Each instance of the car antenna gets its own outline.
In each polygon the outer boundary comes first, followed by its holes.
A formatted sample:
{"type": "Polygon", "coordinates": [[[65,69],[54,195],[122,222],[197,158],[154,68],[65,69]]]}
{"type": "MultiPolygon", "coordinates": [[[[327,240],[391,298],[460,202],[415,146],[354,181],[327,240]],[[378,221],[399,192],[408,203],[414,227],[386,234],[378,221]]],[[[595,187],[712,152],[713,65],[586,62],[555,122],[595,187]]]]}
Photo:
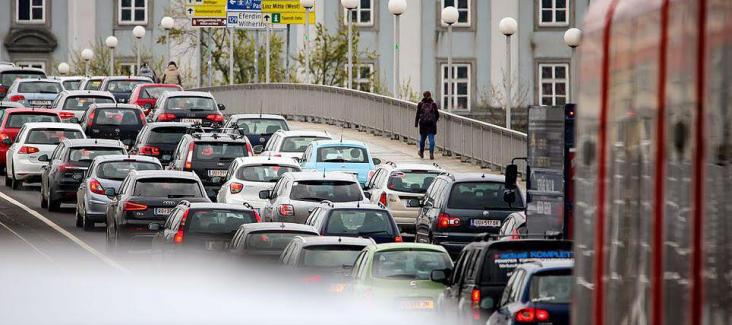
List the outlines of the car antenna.
{"type": "Polygon", "coordinates": [[[323,178],[327,177],[326,176],[326,169],[324,166],[323,171],[323,178]]]}
{"type": "Polygon", "coordinates": [[[95,139],[95,144],[98,144],[98,139],[95,138],[94,141],[95,139]]]}
{"type": "Polygon", "coordinates": [[[482,176],[482,178],[485,178],[485,173],[483,173],[482,176]]]}
{"type": "Polygon", "coordinates": [[[260,120],[263,116],[263,103],[260,99],[260,120]]]}
{"type": "Polygon", "coordinates": [[[340,138],[340,143],[344,142],[343,141],[343,133],[341,133],[340,138]]]}
{"type": "Polygon", "coordinates": [[[361,201],[357,202],[357,208],[360,208],[360,202],[361,201]]]}
{"type": "Polygon", "coordinates": [[[339,243],[342,242],[342,239],[339,235],[338,240],[339,243]]]}

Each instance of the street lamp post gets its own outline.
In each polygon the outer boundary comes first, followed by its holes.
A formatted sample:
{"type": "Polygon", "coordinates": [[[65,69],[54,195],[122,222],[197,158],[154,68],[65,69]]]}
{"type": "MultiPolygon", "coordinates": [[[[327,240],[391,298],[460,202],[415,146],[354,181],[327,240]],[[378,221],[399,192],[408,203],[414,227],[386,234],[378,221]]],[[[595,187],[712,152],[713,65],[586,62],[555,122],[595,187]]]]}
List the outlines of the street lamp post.
{"type": "Polygon", "coordinates": [[[443,9],[441,13],[442,22],[448,26],[448,65],[447,81],[448,85],[447,96],[447,111],[451,113],[454,108],[454,98],[456,98],[453,93],[453,78],[454,74],[453,67],[453,32],[452,28],[459,18],[459,12],[454,6],[448,6],[443,9]]]}
{"type": "Polygon", "coordinates": [[[58,72],[62,75],[67,75],[70,71],[70,67],[68,63],[64,62],[61,62],[57,67],[58,72]]]}
{"type": "Polygon", "coordinates": [[[169,63],[171,61],[171,57],[170,36],[170,30],[173,29],[175,22],[173,18],[168,16],[166,16],[162,18],[160,23],[161,27],[165,30],[167,51],[167,55],[166,57],[169,63]]]}
{"type": "Polygon", "coordinates": [[[353,66],[352,43],[352,24],[353,26],[352,17],[352,10],[358,8],[359,0],[341,0],[341,4],[347,11],[348,38],[348,65],[347,69],[348,75],[348,80],[347,87],[352,90],[353,74],[353,66]]]}
{"type": "Polygon", "coordinates": [[[315,4],[315,0],[300,0],[300,5],[306,9],[305,29],[304,36],[304,45],[305,67],[305,77],[306,83],[311,83],[310,66],[310,28],[309,19],[311,11],[315,4]]]}
{"type": "Polygon", "coordinates": [[[110,60],[109,75],[112,76],[114,75],[114,59],[115,53],[114,51],[118,44],[118,39],[114,36],[110,36],[106,38],[105,42],[106,46],[110,49],[110,60]]]}
{"type": "Polygon", "coordinates": [[[81,54],[82,58],[85,62],[85,75],[87,76],[91,75],[89,73],[89,63],[92,58],[93,60],[94,52],[90,49],[86,48],[82,50],[81,54]]]}
{"type": "MultiPolygon", "coordinates": [[[[146,32],[144,27],[138,25],[133,28],[133,34],[134,36],[137,40],[137,54],[136,69],[139,71],[141,64],[141,50],[142,44],[141,40],[145,35],[146,32]]],[[[136,76],[137,72],[137,71],[133,72],[136,76]]]]}
{"type": "Polygon", "coordinates": [[[570,69],[571,67],[570,73],[571,77],[570,84],[570,93],[568,97],[568,102],[572,102],[576,103],[577,99],[577,91],[576,86],[578,82],[576,74],[577,70],[575,63],[576,48],[580,45],[582,36],[582,31],[577,28],[570,28],[565,32],[564,37],[565,44],[571,48],[570,69]]]}
{"type": "Polygon", "coordinates": [[[499,31],[506,36],[506,85],[505,111],[506,115],[506,128],[511,129],[511,112],[512,90],[511,92],[512,84],[511,52],[511,36],[517,32],[518,27],[517,22],[514,18],[506,17],[499,22],[499,31]]]}
{"type": "Polygon", "coordinates": [[[407,7],[406,0],[389,0],[388,7],[390,13],[394,15],[394,40],[393,85],[393,93],[395,97],[400,98],[399,90],[400,84],[400,65],[399,67],[400,53],[400,16],[406,11],[407,7]]]}

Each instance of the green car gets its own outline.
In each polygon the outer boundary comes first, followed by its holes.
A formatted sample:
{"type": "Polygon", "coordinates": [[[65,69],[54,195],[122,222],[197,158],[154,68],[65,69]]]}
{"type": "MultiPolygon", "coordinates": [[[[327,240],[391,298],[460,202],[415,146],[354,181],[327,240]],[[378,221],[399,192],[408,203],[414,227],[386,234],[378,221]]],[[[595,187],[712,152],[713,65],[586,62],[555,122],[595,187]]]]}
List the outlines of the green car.
{"type": "Polygon", "coordinates": [[[434,311],[438,297],[445,288],[442,284],[430,280],[430,275],[433,270],[440,270],[451,269],[453,265],[449,254],[442,246],[414,243],[389,243],[371,245],[364,249],[356,261],[351,276],[353,281],[351,285],[352,292],[358,297],[362,298],[371,303],[377,303],[403,310],[424,311],[434,311]]]}

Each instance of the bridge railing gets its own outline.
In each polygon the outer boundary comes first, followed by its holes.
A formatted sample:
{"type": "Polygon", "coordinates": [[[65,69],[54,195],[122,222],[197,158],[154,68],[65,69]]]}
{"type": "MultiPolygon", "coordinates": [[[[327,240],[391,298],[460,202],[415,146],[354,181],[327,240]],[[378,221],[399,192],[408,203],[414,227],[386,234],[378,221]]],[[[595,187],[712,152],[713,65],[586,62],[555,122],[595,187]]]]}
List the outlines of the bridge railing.
{"type": "MultiPolygon", "coordinates": [[[[211,92],[219,102],[226,105],[228,114],[260,112],[285,115],[289,118],[315,119],[328,123],[336,123],[349,127],[354,127],[405,141],[418,141],[418,130],[414,125],[417,104],[380,95],[330,86],[299,84],[243,84],[197,89],[211,92]]],[[[514,158],[526,156],[526,134],[491,124],[467,118],[441,110],[436,141],[439,149],[457,156],[464,161],[475,163],[485,167],[500,170],[514,158]]]]}

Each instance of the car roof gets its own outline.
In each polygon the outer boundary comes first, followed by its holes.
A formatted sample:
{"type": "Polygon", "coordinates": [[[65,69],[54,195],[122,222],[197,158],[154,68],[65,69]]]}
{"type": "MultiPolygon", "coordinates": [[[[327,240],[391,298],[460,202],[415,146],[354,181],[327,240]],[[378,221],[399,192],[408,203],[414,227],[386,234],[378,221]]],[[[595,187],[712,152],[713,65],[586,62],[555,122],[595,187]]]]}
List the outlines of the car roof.
{"type": "Polygon", "coordinates": [[[354,210],[358,209],[367,210],[371,210],[388,211],[388,210],[376,204],[371,203],[353,202],[337,202],[330,205],[324,202],[322,208],[326,210],[354,210]]]}
{"type": "Polygon", "coordinates": [[[0,72],[8,72],[6,71],[18,72],[29,71],[45,73],[46,72],[41,69],[35,68],[22,68],[12,65],[5,65],[0,67],[0,72]]]}
{"type": "Polygon", "coordinates": [[[142,83],[144,84],[139,84],[135,86],[138,87],[158,87],[175,88],[179,88],[181,87],[175,84],[154,83],[142,83]]]}
{"type": "Polygon", "coordinates": [[[446,249],[443,246],[430,244],[420,243],[408,243],[403,242],[399,243],[389,243],[377,244],[373,246],[374,252],[384,251],[407,250],[411,250],[415,249],[422,250],[430,250],[440,252],[448,253],[446,249]]]}
{"type": "Polygon", "coordinates": [[[132,160],[144,162],[152,162],[160,164],[159,160],[156,158],[151,156],[135,155],[104,155],[100,156],[94,157],[94,161],[99,163],[104,162],[117,161],[132,160]]]}
{"type": "Polygon", "coordinates": [[[151,122],[146,124],[147,128],[149,129],[161,127],[180,127],[187,128],[191,126],[191,123],[181,122],[151,122]]]}
{"type": "Polygon", "coordinates": [[[124,147],[124,144],[119,140],[104,139],[88,138],[82,139],[67,139],[63,140],[66,145],[71,147],[82,146],[92,146],[107,147],[111,146],[120,147],[124,147]]]}
{"type": "Polygon", "coordinates": [[[574,259],[559,259],[557,260],[535,260],[526,262],[519,266],[523,269],[529,270],[532,273],[543,271],[555,270],[564,269],[572,269],[574,266],[574,259]]]}
{"type": "Polygon", "coordinates": [[[167,92],[162,95],[161,97],[194,97],[198,97],[215,98],[209,92],[191,91],[170,91],[172,92],[167,92]]]}
{"type": "Polygon", "coordinates": [[[302,242],[304,247],[311,246],[334,245],[364,246],[374,244],[373,240],[369,238],[352,237],[334,236],[317,236],[313,237],[299,237],[302,242]]]}
{"type": "Polygon", "coordinates": [[[384,167],[389,168],[395,170],[420,170],[433,171],[444,172],[443,168],[436,164],[430,164],[408,163],[402,163],[390,161],[381,164],[379,167],[384,167]]]}
{"type": "Polygon", "coordinates": [[[235,142],[248,143],[247,137],[236,134],[224,133],[206,133],[196,132],[192,134],[185,134],[193,138],[194,142],[202,141],[203,142],[209,142],[213,141],[218,142],[235,142]]]}
{"type": "Polygon", "coordinates": [[[30,123],[25,123],[24,126],[29,129],[32,128],[51,128],[70,129],[82,131],[80,124],[74,123],[51,122],[32,122],[30,123]]]}
{"type": "Polygon", "coordinates": [[[152,81],[150,78],[141,76],[109,76],[105,78],[108,81],[127,80],[139,80],[152,81]]]}
{"type": "Polygon", "coordinates": [[[49,76],[50,79],[54,79],[62,81],[77,80],[83,80],[87,78],[83,76],[49,76]]]}
{"type": "Polygon", "coordinates": [[[58,111],[57,110],[42,108],[38,108],[22,107],[22,106],[18,108],[8,108],[4,110],[5,114],[16,113],[24,113],[37,112],[49,114],[53,114],[58,115],[58,111]]]}
{"type": "Polygon", "coordinates": [[[251,209],[243,205],[230,204],[224,203],[220,203],[198,202],[191,202],[188,206],[192,209],[225,209],[234,210],[247,211],[251,211],[251,209]]]}
{"type": "Polygon", "coordinates": [[[14,81],[20,83],[37,82],[45,82],[61,84],[61,81],[59,80],[47,78],[23,78],[19,79],[17,79],[14,81]]]}
{"type": "Polygon", "coordinates": [[[323,130],[279,130],[275,133],[279,133],[281,136],[286,137],[311,136],[324,137],[333,138],[327,131],[323,130]]]}
{"type": "Polygon", "coordinates": [[[164,170],[154,170],[138,171],[130,171],[130,175],[138,179],[149,178],[159,178],[163,177],[176,178],[182,178],[194,180],[199,180],[195,173],[191,172],[184,171],[164,170]]]}
{"type": "Polygon", "coordinates": [[[286,157],[262,156],[252,156],[250,157],[242,157],[236,158],[236,162],[243,166],[249,165],[272,164],[284,165],[291,166],[300,166],[294,159],[286,157]]]}
{"type": "Polygon", "coordinates": [[[80,96],[84,95],[97,96],[101,96],[105,97],[114,98],[114,95],[107,91],[93,90],[65,90],[60,93],[61,96],[80,96]]]}
{"type": "Polygon", "coordinates": [[[340,172],[333,172],[311,171],[305,171],[301,172],[293,172],[285,173],[285,175],[290,175],[295,181],[310,180],[319,180],[323,179],[330,180],[343,181],[347,181],[358,182],[353,175],[348,173],[340,172]]]}
{"type": "Polygon", "coordinates": [[[539,247],[549,242],[556,243],[563,243],[568,245],[572,245],[571,241],[564,240],[544,239],[516,239],[514,240],[510,240],[504,241],[500,240],[482,241],[478,241],[472,242],[465,246],[466,249],[473,248],[478,248],[496,246],[507,246],[507,247],[524,244],[535,244],[539,247]]]}
{"type": "Polygon", "coordinates": [[[89,106],[93,106],[97,109],[104,108],[114,108],[133,109],[140,109],[140,107],[136,105],[132,104],[112,103],[101,103],[99,104],[92,104],[89,106]]]}
{"type": "Polygon", "coordinates": [[[250,119],[271,119],[286,120],[283,116],[274,114],[233,114],[235,115],[231,115],[230,119],[232,120],[245,119],[243,118],[250,119]]]}
{"type": "Polygon", "coordinates": [[[292,223],[276,222],[264,222],[260,223],[256,223],[244,224],[239,227],[242,228],[246,228],[247,231],[277,230],[284,231],[296,231],[309,232],[314,234],[318,234],[317,230],[313,227],[308,225],[292,223]]]}
{"type": "Polygon", "coordinates": [[[501,182],[501,183],[505,182],[505,176],[501,175],[497,175],[485,173],[456,173],[452,174],[446,174],[445,176],[450,178],[458,182],[476,181],[478,182],[482,181],[497,182],[501,182]]]}
{"type": "Polygon", "coordinates": [[[343,140],[332,139],[328,140],[318,140],[311,142],[312,147],[329,146],[335,146],[342,145],[346,146],[368,148],[364,142],[353,140],[343,140]]]}

